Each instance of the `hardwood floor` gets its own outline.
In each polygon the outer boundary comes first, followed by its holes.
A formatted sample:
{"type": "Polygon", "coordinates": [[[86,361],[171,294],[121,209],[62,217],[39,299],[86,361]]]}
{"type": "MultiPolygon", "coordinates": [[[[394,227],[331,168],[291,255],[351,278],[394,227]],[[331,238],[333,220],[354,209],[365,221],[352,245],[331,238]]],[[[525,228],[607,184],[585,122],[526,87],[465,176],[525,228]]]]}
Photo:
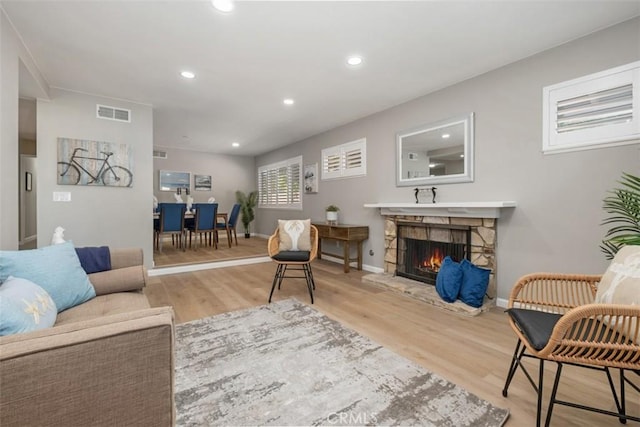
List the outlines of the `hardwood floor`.
{"type": "MultiPolygon", "coordinates": [[[[516,340],[502,309],[498,308],[475,317],[466,317],[442,310],[392,291],[361,282],[363,272],[353,271],[345,275],[341,265],[324,260],[313,262],[312,266],[316,283],[315,308],[384,346],[496,405],[511,410],[507,426],[535,426],[536,395],[521,371],[517,372],[510,387],[508,399],[502,396],[503,385],[516,340]]],[[[146,293],[153,306],[172,305],[175,311],[176,321],[180,323],[235,310],[266,304],[275,268],[272,262],[170,275],[150,277],[146,293]]],[[[576,400],[588,405],[597,405],[613,410],[614,406],[604,374],[585,369],[565,366],[559,392],[559,399],[576,400]]],[[[556,405],[551,426],[620,426],[616,418],[556,405]]],[[[285,279],[281,290],[274,293],[274,301],[294,297],[306,304],[311,302],[303,280],[285,279]]],[[[635,415],[640,414],[640,400],[638,393],[628,387],[627,407],[629,412],[635,415]]],[[[547,362],[545,400],[549,395],[556,366],[547,362]]],[[[537,364],[529,360],[532,372],[537,372],[537,364]]]]}

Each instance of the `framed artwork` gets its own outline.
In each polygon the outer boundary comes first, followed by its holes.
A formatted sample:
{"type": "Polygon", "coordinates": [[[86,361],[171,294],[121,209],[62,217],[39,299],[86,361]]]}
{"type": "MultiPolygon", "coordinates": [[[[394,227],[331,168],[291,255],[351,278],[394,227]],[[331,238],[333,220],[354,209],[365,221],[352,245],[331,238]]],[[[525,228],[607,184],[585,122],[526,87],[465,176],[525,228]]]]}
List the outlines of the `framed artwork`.
{"type": "Polygon", "coordinates": [[[185,188],[190,189],[191,176],[191,172],[168,171],[160,170],[159,174],[159,191],[174,191],[180,188],[185,188]]]}
{"type": "Polygon", "coordinates": [[[196,191],[211,191],[211,176],[209,175],[196,175],[198,174],[194,175],[194,186],[196,191]]]}
{"type": "Polygon", "coordinates": [[[304,166],[304,193],[309,194],[318,193],[318,162],[313,164],[309,164],[304,166]]]}
{"type": "Polygon", "coordinates": [[[28,191],[32,191],[32,173],[28,172],[26,172],[25,175],[25,190],[28,191]]]}
{"type": "Polygon", "coordinates": [[[123,187],[133,187],[133,156],[130,144],[65,138],[58,137],[57,142],[57,184],[64,185],[104,186],[123,187]]]}

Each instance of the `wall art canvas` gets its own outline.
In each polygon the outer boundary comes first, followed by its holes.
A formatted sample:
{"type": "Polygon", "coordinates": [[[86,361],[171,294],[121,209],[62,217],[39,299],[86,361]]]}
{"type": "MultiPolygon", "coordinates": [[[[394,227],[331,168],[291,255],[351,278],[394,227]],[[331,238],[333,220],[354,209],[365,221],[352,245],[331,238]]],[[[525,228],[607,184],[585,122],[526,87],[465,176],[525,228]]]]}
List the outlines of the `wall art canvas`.
{"type": "Polygon", "coordinates": [[[318,162],[313,164],[309,164],[304,166],[304,192],[308,194],[318,193],[318,162]]]}
{"type": "Polygon", "coordinates": [[[196,175],[198,174],[194,175],[194,182],[195,190],[198,191],[210,191],[211,189],[211,176],[209,175],[196,175]]]}
{"type": "Polygon", "coordinates": [[[81,185],[127,187],[133,187],[133,156],[130,144],[66,138],[58,137],[57,142],[57,155],[58,159],[57,168],[57,185],[81,185]]]}
{"type": "Polygon", "coordinates": [[[161,170],[159,178],[159,189],[162,191],[174,191],[178,189],[190,189],[191,176],[191,172],[167,171],[161,170]]]}

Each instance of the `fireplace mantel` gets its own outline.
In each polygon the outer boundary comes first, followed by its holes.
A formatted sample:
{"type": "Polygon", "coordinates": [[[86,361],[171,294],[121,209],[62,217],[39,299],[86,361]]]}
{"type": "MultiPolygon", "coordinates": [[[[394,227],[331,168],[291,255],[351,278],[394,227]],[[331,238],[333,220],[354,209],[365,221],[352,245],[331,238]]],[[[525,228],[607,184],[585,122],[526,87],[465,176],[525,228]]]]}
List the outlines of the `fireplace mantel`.
{"type": "Polygon", "coordinates": [[[516,207],[516,201],[492,201],[488,202],[452,202],[427,204],[388,202],[390,203],[379,203],[365,204],[364,207],[369,208],[379,208],[381,215],[391,216],[396,215],[432,216],[445,217],[482,218],[500,218],[501,209],[516,207]]]}

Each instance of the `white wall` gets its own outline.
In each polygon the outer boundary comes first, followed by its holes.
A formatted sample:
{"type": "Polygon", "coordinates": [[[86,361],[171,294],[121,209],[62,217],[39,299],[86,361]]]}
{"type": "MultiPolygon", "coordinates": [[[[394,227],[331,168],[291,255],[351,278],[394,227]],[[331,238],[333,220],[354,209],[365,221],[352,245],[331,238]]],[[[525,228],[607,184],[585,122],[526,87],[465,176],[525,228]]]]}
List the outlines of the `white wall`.
{"type": "Polygon", "coordinates": [[[18,121],[20,80],[28,78],[35,82],[34,87],[39,91],[38,96],[46,97],[47,85],[38,72],[30,56],[20,41],[13,27],[6,17],[4,11],[0,9],[0,249],[7,250],[17,250],[19,240],[19,186],[18,182],[19,158],[18,121]],[[23,73],[30,73],[29,77],[23,73]]]}
{"type": "MultiPolygon", "coordinates": [[[[256,190],[255,177],[256,170],[254,157],[213,154],[187,150],[180,150],[161,147],[156,148],[167,152],[167,159],[155,158],[153,162],[154,166],[153,177],[153,192],[160,202],[175,202],[174,192],[159,191],[159,171],[164,170],[186,172],[191,172],[191,195],[196,203],[204,203],[211,197],[215,197],[220,211],[229,212],[236,201],[235,192],[239,190],[246,192],[256,190]],[[212,191],[194,191],[194,174],[205,175],[210,175],[212,179],[212,191]]],[[[186,197],[183,193],[182,199],[186,201],[186,197]]]]}
{"type": "Polygon", "coordinates": [[[458,84],[259,157],[255,160],[258,166],[302,154],[304,164],[320,162],[320,152],[323,148],[367,137],[367,177],[319,182],[319,194],[303,195],[304,211],[257,210],[257,228],[260,233],[269,234],[278,218],[310,218],[323,221],[325,205],[339,205],[341,222],[370,225],[370,236],[364,247],[364,263],[376,267],[383,267],[383,220],[377,210],[363,208],[363,204],[377,202],[413,202],[412,187],[395,187],[395,133],[400,130],[470,112],[475,112],[475,183],[438,185],[438,202],[516,200],[517,208],[505,211],[498,224],[498,296],[505,299],[515,280],[521,275],[536,271],[601,273],[608,264],[598,247],[605,230],[600,224],[604,216],[601,207],[606,191],[614,187],[622,171],[640,174],[640,148],[636,145],[551,155],[542,155],[542,90],[545,86],[635,61],[640,59],[640,19],[634,19],[458,84]]]}
{"type": "Polygon", "coordinates": [[[65,239],[73,241],[76,246],[142,247],[144,251],[145,263],[150,268],[153,257],[153,232],[152,209],[153,167],[152,161],[153,123],[153,112],[150,106],[54,89],[50,93],[50,101],[37,101],[38,228],[38,246],[49,245],[54,228],[61,225],[65,230],[65,239]],[[57,137],[131,144],[133,156],[133,188],[125,188],[98,186],[70,186],[56,185],[57,137]],[[131,124],[95,118],[97,103],[131,110],[131,124]],[[54,191],[71,192],[71,202],[53,202],[54,191]]]}

